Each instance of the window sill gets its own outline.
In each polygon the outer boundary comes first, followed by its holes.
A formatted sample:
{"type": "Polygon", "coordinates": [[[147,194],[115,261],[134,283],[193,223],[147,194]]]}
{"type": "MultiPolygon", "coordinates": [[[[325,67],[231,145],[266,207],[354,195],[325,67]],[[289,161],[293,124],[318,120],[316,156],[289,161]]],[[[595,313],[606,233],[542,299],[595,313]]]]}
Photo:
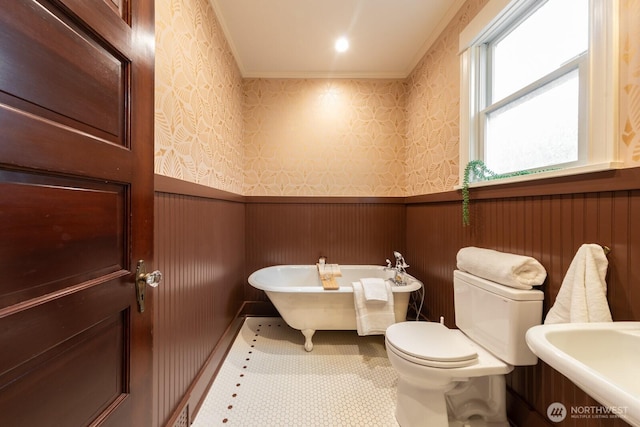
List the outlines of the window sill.
{"type": "MultiPolygon", "coordinates": [[[[562,177],[603,171],[620,169],[624,164],[621,162],[608,162],[602,163],[578,167],[562,169],[550,171],[497,179],[494,179],[469,183],[469,188],[479,188],[507,184],[532,181],[550,178],[562,177]]],[[[463,188],[462,184],[461,184],[454,187],[455,190],[459,190],[463,188]]]]}

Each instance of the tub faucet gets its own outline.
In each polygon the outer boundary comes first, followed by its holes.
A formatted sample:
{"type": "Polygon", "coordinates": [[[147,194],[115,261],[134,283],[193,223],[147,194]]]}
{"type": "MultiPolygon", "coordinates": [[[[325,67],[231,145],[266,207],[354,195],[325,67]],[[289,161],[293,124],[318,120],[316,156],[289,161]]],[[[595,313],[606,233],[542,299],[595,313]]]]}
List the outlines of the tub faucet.
{"type": "Polygon", "coordinates": [[[406,285],[405,276],[406,270],[409,266],[405,261],[404,257],[397,251],[393,252],[396,262],[393,268],[390,259],[386,259],[387,267],[386,265],[385,270],[394,270],[394,275],[393,282],[398,285],[406,285]]]}

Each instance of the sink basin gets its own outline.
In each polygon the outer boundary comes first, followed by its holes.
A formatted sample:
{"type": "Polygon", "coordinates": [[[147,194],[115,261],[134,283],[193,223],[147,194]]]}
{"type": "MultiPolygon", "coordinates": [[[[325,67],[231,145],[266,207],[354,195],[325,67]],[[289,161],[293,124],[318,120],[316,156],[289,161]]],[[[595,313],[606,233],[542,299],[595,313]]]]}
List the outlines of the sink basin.
{"type": "Polygon", "coordinates": [[[576,323],[541,325],[530,328],[526,335],[526,341],[530,348],[539,358],[564,375],[604,406],[615,408],[620,417],[632,425],[640,427],[640,322],[610,322],[608,323],[576,323]]]}

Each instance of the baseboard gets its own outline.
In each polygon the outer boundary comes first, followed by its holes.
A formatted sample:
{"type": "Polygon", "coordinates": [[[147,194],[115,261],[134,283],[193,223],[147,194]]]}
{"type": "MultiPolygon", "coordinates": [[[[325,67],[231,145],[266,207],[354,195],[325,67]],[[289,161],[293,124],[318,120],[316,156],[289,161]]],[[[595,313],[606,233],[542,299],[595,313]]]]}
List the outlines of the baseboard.
{"type": "Polygon", "coordinates": [[[277,310],[270,301],[245,301],[240,311],[240,316],[255,316],[272,317],[276,317],[280,316],[277,310]]]}
{"type": "Polygon", "coordinates": [[[188,423],[191,424],[193,420],[200,408],[217,374],[223,363],[226,356],[242,326],[245,317],[252,316],[276,317],[280,315],[270,301],[245,301],[239,311],[237,316],[227,328],[223,335],[207,360],[207,361],[183,398],[166,425],[174,427],[178,427],[182,425],[182,421],[186,407],[188,423]],[[193,411],[188,410],[193,407],[193,411]]]}
{"type": "Polygon", "coordinates": [[[166,426],[178,427],[184,425],[182,420],[185,416],[185,409],[188,425],[191,424],[214,380],[216,375],[223,363],[225,358],[242,326],[244,320],[243,316],[238,315],[227,328],[210,355],[200,372],[187,391],[170,418],[166,426]]]}

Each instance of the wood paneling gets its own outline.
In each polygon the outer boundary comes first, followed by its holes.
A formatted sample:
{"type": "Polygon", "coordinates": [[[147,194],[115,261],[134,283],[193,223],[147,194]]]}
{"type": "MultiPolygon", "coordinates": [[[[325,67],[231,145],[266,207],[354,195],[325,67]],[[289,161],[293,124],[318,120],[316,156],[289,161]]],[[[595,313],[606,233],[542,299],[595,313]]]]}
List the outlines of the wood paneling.
{"type": "Polygon", "coordinates": [[[154,371],[157,379],[154,395],[154,425],[165,425],[172,417],[177,419],[187,406],[194,408],[202,395],[191,396],[189,390],[199,378],[218,342],[239,311],[243,300],[244,252],[244,204],[231,201],[160,192],[156,191],[155,200],[155,249],[156,267],[164,273],[163,282],[154,295],[155,300],[154,351],[154,371]]]}
{"type": "Polygon", "coordinates": [[[102,0],[0,0],[0,255],[0,372],[0,426],[115,425],[150,426],[152,378],[152,304],[144,314],[137,310],[134,267],[141,258],[152,264],[153,179],[153,76],[154,54],[148,42],[154,35],[153,0],[130,0],[127,23],[102,0]]]}
{"type": "Polygon", "coordinates": [[[43,175],[0,170],[0,192],[2,199],[0,206],[0,256],[3,268],[4,283],[0,290],[0,311],[5,307],[63,289],[71,283],[94,279],[102,274],[114,272],[125,268],[127,251],[124,243],[125,225],[123,221],[126,202],[126,189],[120,185],[60,178],[43,175]]]}
{"type": "Polygon", "coordinates": [[[124,0],[104,0],[107,5],[116,13],[118,17],[124,20],[128,20],[128,16],[129,10],[128,5],[128,1],[124,0]]]}
{"type": "MultiPolygon", "coordinates": [[[[125,375],[123,337],[125,330],[123,323],[125,315],[108,317],[84,330],[87,325],[79,325],[72,319],[66,319],[67,327],[76,330],[77,334],[71,338],[54,347],[48,347],[45,342],[31,355],[29,362],[14,366],[1,377],[8,385],[2,389],[2,399],[0,399],[0,420],[3,425],[52,425],[88,425],[126,390],[124,381],[125,375]],[[62,387],[54,394],[50,394],[43,384],[58,384],[62,387]],[[83,405],[74,405],[73,402],[84,401],[83,405]],[[38,410],[34,412],[34,401],[39,406],[38,410]],[[74,387],[74,384],[83,384],[83,387],[74,387]],[[30,399],[24,399],[25,393],[30,399]]],[[[62,322],[59,311],[50,307],[46,313],[52,317],[42,317],[43,323],[39,326],[52,330],[46,323],[53,323],[52,318],[62,322]]],[[[13,341],[16,345],[16,350],[24,350],[18,344],[25,341],[22,335],[28,328],[15,325],[14,331],[21,335],[13,341]]],[[[7,366],[2,360],[3,368],[7,366]]]]}
{"type": "MultiPolygon", "coordinates": [[[[462,227],[461,202],[456,193],[434,196],[431,202],[427,196],[412,200],[407,206],[407,256],[413,258],[411,273],[425,282],[426,291],[424,314],[433,321],[444,315],[448,326],[454,327],[452,272],[456,266],[456,253],[462,247],[471,245],[532,256],[538,259],[548,271],[548,277],[541,289],[545,292],[544,309],[545,314],[554,302],[565,274],[579,246],[584,243],[596,243],[609,246],[608,299],[614,320],[640,320],[640,263],[632,261],[639,259],[640,237],[637,222],[640,217],[640,190],[629,188],[629,183],[635,182],[637,187],[639,170],[619,171],[620,180],[611,180],[610,174],[594,174],[542,188],[532,188],[529,195],[525,185],[519,194],[507,187],[502,198],[499,188],[483,189],[472,189],[471,223],[469,227],[462,227]],[[564,186],[572,188],[573,193],[567,193],[564,186]],[[601,184],[601,179],[608,180],[607,186],[601,184]],[[616,191],[616,184],[626,189],[616,191]]],[[[535,418],[521,414],[512,413],[513,419],[526,419],[547,420],[546,409],[552,402],[562,402],[566,407],[598,404],[563,376],[541,361],[535,367],[518,367],[508,377],[509,392],[526,403],[519,408],[531,406],[537,414],[535,418]]],[[[611,426],[626,425],[619,419],[602,420],[594,419],[566,419],[562,425],[575,426],[611,426]]]]}
{"type": "Polygon", "coordinates": [[[20,79],[4,78],[9,74],[0,72],[0,102],[32,114],[34,119],[39,116],[74,128],[121,145],[125,144],[125,119],[129,78],[128,60],[115,54],[115,50],[93,35],[90,30],[46,2],[40,4],[33,2],[12,2],[11,13],[3,13],[0,17],[0,25],[3,29],[0,44],[3,64],[20,64],[20,79]],[[25,26],[21,24],[37,18],[37,25],[25,26]],[[63,92],[66,96],[55,96],[63,92]]]}
{"type": "MultiPolygon", "coordinates": [[[[366,264],[383,265],[386,258],[391,258],[394,250],[403,252],[405,247],[405,204],[396,202],[368,203],[339,203],[330,199],[323,201],[309,201],[305,203],[296,203],[293,197],[289,203],[253,202],[246,205],[246,230],[247,234],[246,253],[247,277],[251,272],[266,266],[282,264],[315,264],[320,256],[326,256],[329,263],[350,264],[366,264]]],[[[245,287],[244,297],[246,301],[267,301],[266,296],[263,291],[256,290],[247,283],[245,287]]],[[[414,259],[407,257],[407,261],[410,265],[414,259]]]]}
{"type": "Polygon", "coordinates": [[[408,226],[405,256],[412,258],[410,273],[422,281],[425,286],[425,301],[422,312],[430,321],[437,321],[442,316],[445,320],[445,324],[450,327],[455,327],[454,317],[452,275],[456,253],[465,237],[462,230],[461,203],[445,202],[441,203],[414,205],[407,206],[407,228],[408,226]]]}
{"type": "MultiPolygon", "coordinates": [[[[155,179],[166,192],[156,192],[156,251],[158,262],[165,271],[165,288],[157,295],[156,330],[156,373],[159,377],[157,406],[160,420],[173,413],[173,421],[184,415],[184,408],[197,406],[186,390],[192,380],[191,389],[198,399],[204,392],[203,386],[193,387],[193,381],[202,381],[214,368],[202,368],[209,354],[209,365],[220,363],[223,347],[230,345],[229,331],[223,335],[242,301],[269,304],[266,296],[245,282],[251,272],[268,265],[314,263],[321,254],[327,256],[330,262],[345,264],[382,264],[394,250],[402,251],[411,266],[409,272],[425,282],[426,294],[423,314],[433,321],[444,315],[447,326],[455,327],[452,285],[456,254],[461,247],[474,245],[533,256],[541,261],[550,275],[541,289],[545,292],[544,313],[554,301],[565,273],[580,243],[593,242],[609,246],[608,296],[614,320],[640,320],[640,263],[632,263],[640,257],[640,228],[634,226],[640,213],[640,190],[634,188],[640,180],[640,168],[612,173],[599,173],[570,179],[562,178],[535,185],[521,183],[519,189],[512,185],[472,190],[471,226],[463,228],[459,191],[399,199],[321,198],[245,198],[166,178],[155,179]],[[233,266],[225,280],[218,275],[220,265],[233,266]]],[[[542,362],[533,367],[519,367],[508,376],[510,417],[524,427],[550,425],[545,410],[552,402],[563,402],[567,407],[598,404],[565,378],[542,362]]],[[[625,426],[621,420],[568,420],[562,425],[575,426],[625,426]]]]}
{"type": "Polygon", "coordinates": [[[111,284],[119,289],[114,293],[106,287],[94,286],[80,293],[73,293],[10,316],[0,318],[0,328],[3,332],[3,339],[12,344],[0,353],[0,384],[4,384],[0,391],[0,425],[34,425],[43,426],[66,425],[88,425],[102,412],[120,400],[127,391],[127,365],[126,349],[129,309],[122,306],[123,297],[131,295],[126,286],[111,284]],[[86,302],[94,299],[100,300],[100,306],[92,306],[86,302]],[[55,392],[51,391],[50,386],[55,386],[55,392]]]}

